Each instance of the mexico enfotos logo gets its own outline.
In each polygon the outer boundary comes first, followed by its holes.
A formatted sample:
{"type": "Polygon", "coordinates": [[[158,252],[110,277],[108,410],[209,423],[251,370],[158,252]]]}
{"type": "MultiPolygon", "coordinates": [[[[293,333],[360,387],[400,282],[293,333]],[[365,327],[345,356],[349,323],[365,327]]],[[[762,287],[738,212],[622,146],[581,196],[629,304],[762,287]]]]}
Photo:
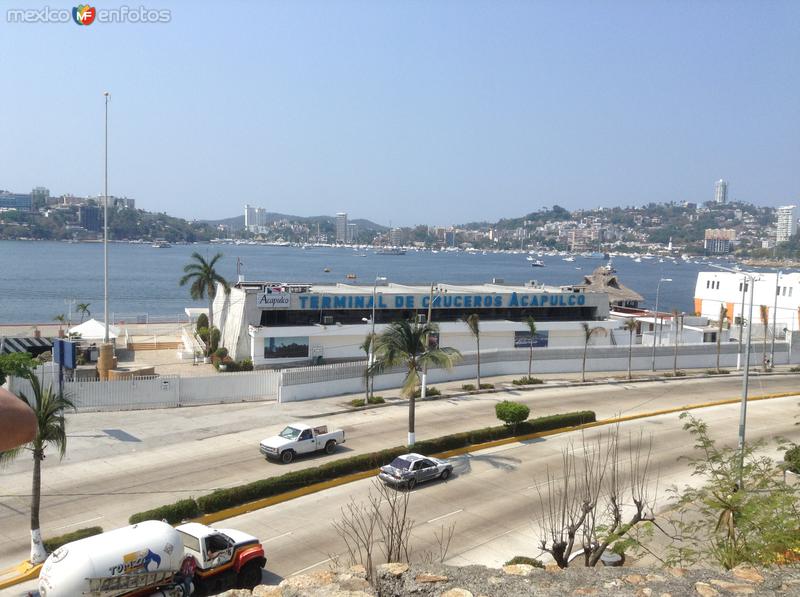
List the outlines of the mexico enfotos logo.
{"type": "Polygon", "coordinates": [[[144,6],[134,7],[124,5],[117,8],[99,8],[86,4],[80,4],[71,9],[46,7],[36,9],[8,9],[6,13],[6,20],[10,23],[37,24],[66,23],[73,22],[80,26],[88,26],[94,23],[109,24],[107,23],[150,24],[167,23],[171,21],[171,11],[167,9],[160,9],[148,8],[144,6]]]}

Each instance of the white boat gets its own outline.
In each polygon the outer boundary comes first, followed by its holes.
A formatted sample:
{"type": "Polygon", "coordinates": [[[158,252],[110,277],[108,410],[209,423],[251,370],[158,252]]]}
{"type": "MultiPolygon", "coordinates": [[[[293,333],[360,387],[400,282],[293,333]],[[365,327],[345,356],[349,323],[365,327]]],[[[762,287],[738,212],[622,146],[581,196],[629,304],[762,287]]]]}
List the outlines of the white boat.
{"type": "Polygon", "coordinates": [[[527,261],[532,262],[535,260],[533,256],[529,255],[526,258],[527,261]]]}
{"type": "Polygon", "coordinates": [[[574,256],[569,256],[564,258],[563,257],[563,261],[568,262],[574,262],[575,260],[574,256]]]}
{"type": "Polygon", "coordinates": [[[636,257],[633,261],[636,263],[640,263],[642,262],[642,258],[640,257],[636,257]]]}
{"type": "Polygon", "coordinates": [[[533,267],[545,267],[545,265],[543,261],[539,260],[536,260],[531,263],[532,268],[533,267]]]}
{"type": "Polygon", "coordinates": [[[171,246],[168,242],[164,241],[155,241],[151,246],[151,247],[156,248],[171,248],[171,246]]]}

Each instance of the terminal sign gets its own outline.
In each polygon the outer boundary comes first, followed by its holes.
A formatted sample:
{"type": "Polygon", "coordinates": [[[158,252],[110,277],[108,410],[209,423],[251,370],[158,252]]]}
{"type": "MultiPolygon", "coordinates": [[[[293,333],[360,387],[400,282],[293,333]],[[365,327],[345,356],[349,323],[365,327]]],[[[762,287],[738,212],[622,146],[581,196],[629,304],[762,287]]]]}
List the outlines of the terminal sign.
{"type": "MultiPolygon", "coordinates": [[[[508,295],[490,294],[485,295],[469,294],[445,294],[434,297],[433,308],[446,309],[477,308],[573,307],[586,305],[586,298],[585,294],[569,293],[542,293],[536,294],[512,293],[508,295]]],[[[373,309],[373,297],[369,295],[313,295],[297,295],[298,304],[295,308],[302,310],[373,309]]],[[[430,300],[429,296],[405,295],[386,295],[378,294],[375,300],[375,309],[387,309],[408,310],[428,308],[430,300]]],[[[260,295],[258,306],[262,308],[289,308],[289,296],[274,295],[260,295]],[[285,298],[286,302],[277,304],[270,302],[277,298],[285,298]]]]}
{"type": "Polygon", "coordinates": [[[266,293],[258,295],[257,307],[264,309],[289,309],[290,305],[290,295],[287,293],[266,293]]]}

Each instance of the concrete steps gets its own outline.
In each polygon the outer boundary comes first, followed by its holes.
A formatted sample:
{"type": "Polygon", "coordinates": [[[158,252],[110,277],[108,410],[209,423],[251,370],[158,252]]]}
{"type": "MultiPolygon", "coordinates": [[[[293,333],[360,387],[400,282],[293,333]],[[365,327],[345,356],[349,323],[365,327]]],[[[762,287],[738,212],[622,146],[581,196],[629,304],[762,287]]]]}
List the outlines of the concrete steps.
{"type": "Polygon", "coordinates": [[[177,341],[164,341],[162,342],[132,342],[128,344],[128,349],[135,352],[139,351],[158,350],[165,350],[182,348],[184,343],[177,341]]]}

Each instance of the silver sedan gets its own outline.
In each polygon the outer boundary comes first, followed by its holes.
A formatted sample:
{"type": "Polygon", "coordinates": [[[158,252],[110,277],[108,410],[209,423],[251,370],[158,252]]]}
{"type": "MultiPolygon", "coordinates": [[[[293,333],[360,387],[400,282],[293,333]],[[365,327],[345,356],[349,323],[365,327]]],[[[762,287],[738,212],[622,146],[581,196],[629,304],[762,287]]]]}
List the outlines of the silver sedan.
{"type": "Polygon", "coordinates": [[[453,465],[446,461],[432,457],[428,457],[418,454],[412,453],[395,458],[389,465],[381,467],[379,475],[380,480],[388,484],[413,489],[418,483],[436,479],[447,480],[453,471],[453,465]]]}

